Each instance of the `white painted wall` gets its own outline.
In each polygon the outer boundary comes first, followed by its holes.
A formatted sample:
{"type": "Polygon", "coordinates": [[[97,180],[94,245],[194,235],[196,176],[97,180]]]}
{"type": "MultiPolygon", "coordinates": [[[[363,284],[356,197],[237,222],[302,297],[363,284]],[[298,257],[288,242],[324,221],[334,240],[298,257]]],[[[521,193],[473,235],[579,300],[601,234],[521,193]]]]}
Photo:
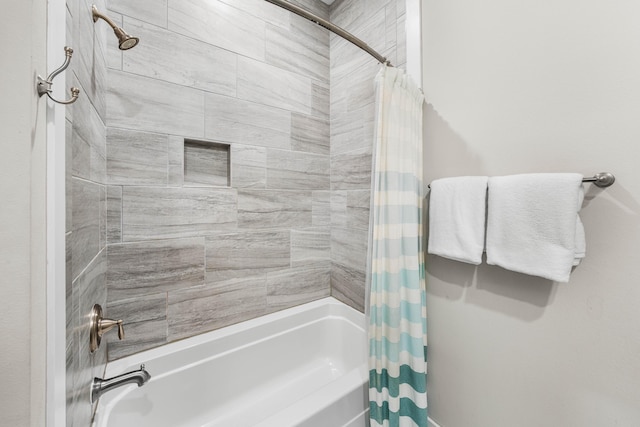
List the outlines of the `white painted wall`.
{"type": "Polygon", "coordinates": [[[46,337],[45,310],[46,284],[45,231],[45,179],[46,169],[45,130],[45,102],[39,102],[35,93],[35,70],[46,72],[46,2],[30,0],[15,2],[3,2],[3,23],[0,29],[0,57],[2,72],[0,83],[0,292],[0,346],[0,426],[44,426],[45,384],[45,351],[46,337]]]}
{"type": "Polygon", "coordinates": [[[472,174],[495,175],[534,172],[578,172],[588,175],[604,170],[616,174],[617,184],[603,191],[589,184],[581,215],[587,232],[587,258],[574,272],[569,284],[558,284],[484,265],[478,268],[432,256],[428,256],[429,364],[429,413],[443,427],[636,427],[640,425],[640,169],[640,11],[640,1],[603,2],[594,0],[536,1],[487,0],[479,3],[460,0],[423,0],[423,86],[427,99],[425,179],[472,174]]]}

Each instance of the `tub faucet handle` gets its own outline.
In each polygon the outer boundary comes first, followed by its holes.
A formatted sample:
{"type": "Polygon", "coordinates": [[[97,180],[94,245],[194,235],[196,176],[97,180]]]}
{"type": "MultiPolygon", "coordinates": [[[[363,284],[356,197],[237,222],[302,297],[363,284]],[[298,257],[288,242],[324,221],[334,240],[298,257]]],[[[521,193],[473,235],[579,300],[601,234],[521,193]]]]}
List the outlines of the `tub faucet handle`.
{"type": "Polygon", "coordinates": [[[101,319],[99,327],[101,335],[107,332],[117,325],[118,329],[118,336],[119,340],[124,340],[124,335],[123,320],[101,319]]]}
{"type": "Polygon", "coordinates": [[[115,320],[103,318],[102,307],[98,304],[94,304],[90,317],[90,352],[93,353],[100,345],[102,336],[107,332],[117,326],[118,328],[118,336],[120,340],[124,340],[124,335],[123,320],[115,320]]]}

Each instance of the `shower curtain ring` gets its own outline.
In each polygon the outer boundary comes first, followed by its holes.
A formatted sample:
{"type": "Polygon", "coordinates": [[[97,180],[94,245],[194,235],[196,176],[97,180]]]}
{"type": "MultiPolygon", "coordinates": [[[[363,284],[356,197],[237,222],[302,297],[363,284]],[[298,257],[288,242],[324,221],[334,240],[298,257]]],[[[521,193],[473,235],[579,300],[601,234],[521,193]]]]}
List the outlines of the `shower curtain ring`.
{"type": "Polygon", "coordinates": [[[70,99],[63,101],[57,100],[51,96],[53,80],[56,76],[62,72],[69,66],[73,52],[73,49],[65,46],[65,61],[59,68],[54,71],[45,79],[38,75],[37,78],[37,91],[39,96],[41,97],[46,94],[53,101],[60,104],[70,104],[76,101],[79,95],[80,91],[77,87],[71,87],[70,90],[72,96],[70,99]]]}

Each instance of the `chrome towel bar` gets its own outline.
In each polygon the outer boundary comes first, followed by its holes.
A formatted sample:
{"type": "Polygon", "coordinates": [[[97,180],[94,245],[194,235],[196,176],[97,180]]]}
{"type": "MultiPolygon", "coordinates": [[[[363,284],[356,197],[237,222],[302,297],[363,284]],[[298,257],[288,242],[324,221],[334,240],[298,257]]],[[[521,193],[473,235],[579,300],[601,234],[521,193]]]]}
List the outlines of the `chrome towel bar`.
{"type": "MultiPolygon", "coordinates": [[[[597,187],[604,188],[611,186],[615,181],[615,176],[608,172],[601,172],[597,173],[592,177],[583,178],[581,182],[594,183],[597,187]]],[[[431,188],[429,184],[427,188],[431,188]]]]}
{"type": "Polygon", "coordinates": [[[615,181],[615,177],[613,174],[606,172],[601,172],[596,174],[592,177],[587,178],[583,178],[582,182],[593,182],[597,186],[601,188],[605,188],[611,186],[615,181]]]}

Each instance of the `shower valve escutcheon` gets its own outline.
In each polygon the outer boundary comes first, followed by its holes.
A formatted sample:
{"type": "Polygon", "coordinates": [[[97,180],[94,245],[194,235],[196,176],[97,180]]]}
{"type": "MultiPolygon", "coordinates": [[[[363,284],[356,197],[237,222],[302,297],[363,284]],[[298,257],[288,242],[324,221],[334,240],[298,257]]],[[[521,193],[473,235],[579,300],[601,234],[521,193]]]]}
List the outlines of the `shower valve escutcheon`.
{"type": "Polygon", "coordinates": [[[90,323],[90,351],[91,353],[95,352],[100,345],[102,336],[107,332],[117,326],[118,330],[118,338],[123,341],[124,335],[123,320],[115,320],[103,318],[102,308],[99,304],[95,304],[92,309],[90,323]]]}

